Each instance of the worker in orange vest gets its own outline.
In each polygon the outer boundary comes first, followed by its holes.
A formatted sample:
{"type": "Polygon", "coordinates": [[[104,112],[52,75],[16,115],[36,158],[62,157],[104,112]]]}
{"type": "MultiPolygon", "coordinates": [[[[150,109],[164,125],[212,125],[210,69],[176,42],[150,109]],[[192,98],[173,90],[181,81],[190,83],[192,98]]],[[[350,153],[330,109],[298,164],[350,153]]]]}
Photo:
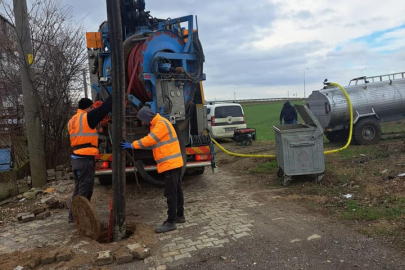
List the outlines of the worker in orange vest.
{"type": "Polygon", "coordinates": [[[143,126],[150,126],[150,133],[146,136],[138,140],[131,143],[127,142],[122,142],[120,146],[124,149],[153,149],[153,155],[157,165],[157,169],[158,173],[164,173],[165,177],[165,186],[164,195],[167,199],[168,211],[168,218],[164,223],[155,229],[155,233],[162,233],[178,229],[176,223],[185,223],[184,208],[184,198],[181,183],[181,170],[184,163],[181,152],[178,138],[175,130],[171,123],[165,118],[153,112],[151,108],[144,106],[138,112],[137,118],[141,120],[143,126]]]}
{"type": "MultiPolygon", "coordinates": [[[[95,156],[99,154],[98,145],[98,136],[96,128],[99,123],[103,120],[112,109],[112,96],[109,96],[99,108],[93,108],[93,101],[87,98],[83,98],[79,101],[77,113],[72,117],[68,123],[68,130],[70,137],[70,141],[72,149],[71,161],[75,183],[75,188],[72,197],[72,201],[77,194],[85,197],[90,201],[92,196],[94,183],[95,171],[95,156]]],[[[71,208],[70,207],[68,221],[72,222],[73,220],[71,208]]]]}

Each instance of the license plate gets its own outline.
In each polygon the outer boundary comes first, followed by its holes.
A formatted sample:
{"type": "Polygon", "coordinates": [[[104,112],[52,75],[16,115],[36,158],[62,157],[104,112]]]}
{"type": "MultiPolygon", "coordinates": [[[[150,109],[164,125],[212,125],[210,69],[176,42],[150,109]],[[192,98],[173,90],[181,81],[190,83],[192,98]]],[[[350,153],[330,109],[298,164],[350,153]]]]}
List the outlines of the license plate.
{"type": "Polygon", "coordinates": [[[229,132],[234,131],[235,128],[225,128],[225,131],[229,132]]]}

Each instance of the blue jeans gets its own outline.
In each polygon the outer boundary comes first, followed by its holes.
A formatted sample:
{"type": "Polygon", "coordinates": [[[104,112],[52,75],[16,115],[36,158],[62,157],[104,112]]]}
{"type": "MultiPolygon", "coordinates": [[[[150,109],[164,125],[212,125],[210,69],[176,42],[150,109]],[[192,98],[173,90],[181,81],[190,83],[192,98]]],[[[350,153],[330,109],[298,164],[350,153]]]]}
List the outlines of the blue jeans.
{"type": "MultiPolygon", "coordinates": [[[[90,202],[93,192],[94,181],[95,173],[95,160],[93,156],[88,158],[84,158],[72,159],[71,161],[73,172],[75,183],[75,187],[72,196],[72,203],[75,195],[80,195],[86,197],[90,202]]],[[[71,208],[69,210],[69,219],[71,222],[73,218],[71,208]]]]}
{"type": "Polygon", "coordinates": [[[284,121],[284,124],[297,124],[297,121],[284,121]]]}

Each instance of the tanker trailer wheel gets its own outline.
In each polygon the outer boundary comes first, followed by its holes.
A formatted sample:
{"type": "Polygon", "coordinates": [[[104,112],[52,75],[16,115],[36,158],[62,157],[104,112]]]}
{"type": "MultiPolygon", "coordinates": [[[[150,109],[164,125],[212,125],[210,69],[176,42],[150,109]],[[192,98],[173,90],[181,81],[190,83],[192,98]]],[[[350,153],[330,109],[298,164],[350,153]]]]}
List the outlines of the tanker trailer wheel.
{"type": "Polygon", "coordinates": [[[338,130],[334,131],[326,132],[325,133],[326,138],[332,143],[348,142],[347,141],[349,133],[349,130],[345,129],[342,130],[338,130]]]}
{"type": "Polygon", "coordinates": [[[381,137],[382,132],[380,124],[375,118],[365,118],[363,119],[362,119],[354,126],[353,137],[358,144],[363,145],[368,145],[377,144],[379,141],[381,137]]]}

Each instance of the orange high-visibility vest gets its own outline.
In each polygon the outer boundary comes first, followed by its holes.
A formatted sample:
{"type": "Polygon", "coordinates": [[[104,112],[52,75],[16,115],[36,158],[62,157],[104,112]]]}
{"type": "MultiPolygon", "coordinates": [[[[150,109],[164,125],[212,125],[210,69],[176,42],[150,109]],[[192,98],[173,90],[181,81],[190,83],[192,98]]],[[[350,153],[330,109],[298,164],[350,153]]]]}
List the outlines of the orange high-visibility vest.
{"type": "Polygon", "coordinates": [[[152,149],[154,158],[157,164],[157,169],[158,173],[160,173],[173,169],[182,167],[184,163],[183,160],[177,135],[174,128],[170,122],[165,118],[158,114],[151,120],[150,132],[148,135],[139,140],[133,142],[132,144],[134,149],[152,149]]]}
{"type": "Polygon", "coordinates": [[[91,129],[88,124],[87,117],[87,112],[83,110],[78,109],[76,114],[71,118],[68,124],[68,128],[70,139],[71,146],[73,150],[73,154],[81,156],[94,156],[99,154],[98,145],[98,135],[96,129],[91,129]]]}

